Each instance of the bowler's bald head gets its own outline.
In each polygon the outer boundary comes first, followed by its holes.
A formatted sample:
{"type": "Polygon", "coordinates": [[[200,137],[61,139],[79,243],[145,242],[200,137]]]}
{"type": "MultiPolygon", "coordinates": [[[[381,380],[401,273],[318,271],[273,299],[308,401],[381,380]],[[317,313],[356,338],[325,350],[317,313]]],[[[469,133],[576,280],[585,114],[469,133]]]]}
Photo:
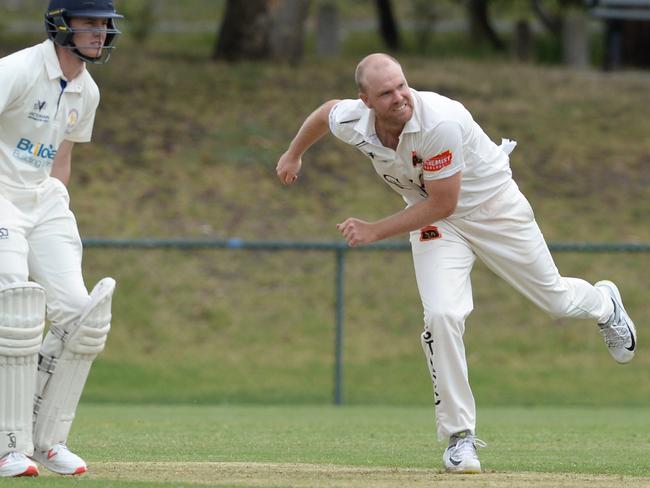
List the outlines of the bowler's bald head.
{"type": "Polygon", "coordinates": [[[355,81],[361,93],[365,93],[367,88],[367,80],[375,73],[380,72],[389,66],[396,65],[400,70],[402,69],[400,63],[390,55],[382,53],[375,53],[367,56],[360,61],[355,70],[355,81]]]}

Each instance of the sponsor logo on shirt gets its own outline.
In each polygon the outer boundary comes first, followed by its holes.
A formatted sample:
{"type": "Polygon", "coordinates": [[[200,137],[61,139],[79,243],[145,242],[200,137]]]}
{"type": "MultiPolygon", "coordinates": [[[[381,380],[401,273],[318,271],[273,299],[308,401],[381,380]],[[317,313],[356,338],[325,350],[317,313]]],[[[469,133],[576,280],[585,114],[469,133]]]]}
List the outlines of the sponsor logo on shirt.
{"type": "Polygon", "coordinates": [[[428,196],[423,182],[422,175],[420,175],[420,184],[418,185],[412,180],[409,179],[407,183],[401,181],[396,177],[390,174],[383,174],[382,176],[384,180],[395,188],[400,190],[414,191],[418,191],[420,195],[425,198],[428,196]]]}
{"type": "Polygon", "coordinates": [[[424,161],[423,166],[423,170],[428,171],[438,171],[451,164],[453,157],[452,152],[448,150],[444,152],[430,158],[424,161]]]}
{"type": "Polygon", "coordinates": [[[46,145],[43,143],[34,143],[28,139],[22,137],[17,144],[13,152],[13,156],[19,160],[31,165],[36,168],[43,168],[51,165],[58,150],[52,144],[46,145]]]}
{"type": "Polygon", "coordinates": [[[46,114],[40,113],[47,108],[47,101],[38,100],[34,103],[32,111],[28,113],[28,118],[35,121],[40,122],[45,122],[45,123],[49,122],[50,116],[46,114]]]}
{"type": "Polygon", "coordinates": [[[9,237],[9,232],[7,228],[0,228],[0,239],[8,239],[9,237]]]}

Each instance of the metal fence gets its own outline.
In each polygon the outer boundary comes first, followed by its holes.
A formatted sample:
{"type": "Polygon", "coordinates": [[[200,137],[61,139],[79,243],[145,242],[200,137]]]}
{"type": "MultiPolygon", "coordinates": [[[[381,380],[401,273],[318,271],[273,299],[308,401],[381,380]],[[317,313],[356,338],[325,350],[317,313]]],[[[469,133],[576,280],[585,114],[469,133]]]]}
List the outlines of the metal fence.
{"type": "MultiPolygon", "coordinates": [[[[273,241],[250,241],[234,238],[221,240],[177,238],[149,238],[133,239],[101,238],[87,238],[83,240],[84,247],[91,248],[168,249],[190,250],[207,249],[251,250],[310,250],[334,252],[336,261],[335,284],[335,355],[333,400],[336,405],[342,404],[343,365],[344,295],[345,256],[349,252],[394,251],[410,251],[409,242],[384,242],[362,247],[350,248],[345,242],[273,241]]],[[[549,243],[549,249],[554,252],[599,253],[650,253],[650,243],[558,243],[549,243]]]]}

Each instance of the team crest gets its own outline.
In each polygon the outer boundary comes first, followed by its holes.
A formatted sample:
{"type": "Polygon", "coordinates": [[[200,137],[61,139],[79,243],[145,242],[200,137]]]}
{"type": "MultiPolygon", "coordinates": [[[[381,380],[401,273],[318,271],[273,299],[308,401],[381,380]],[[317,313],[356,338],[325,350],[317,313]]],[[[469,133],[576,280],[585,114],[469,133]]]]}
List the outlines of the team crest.
{"type": "Polygon", "coordinates": [[[419,157],[415,151],[412,151],[412,163],[413,167],[417,167],[422,165],[423,163],[423,161],[421,157],[419,157]]]}
{"type": "Polygon", "coordinates": [[[68,114],[66,129],[66,134],[67,134],[71,133],[78,123],[79,115],[78,111],[75,109],[71,109],[68,114]]]}

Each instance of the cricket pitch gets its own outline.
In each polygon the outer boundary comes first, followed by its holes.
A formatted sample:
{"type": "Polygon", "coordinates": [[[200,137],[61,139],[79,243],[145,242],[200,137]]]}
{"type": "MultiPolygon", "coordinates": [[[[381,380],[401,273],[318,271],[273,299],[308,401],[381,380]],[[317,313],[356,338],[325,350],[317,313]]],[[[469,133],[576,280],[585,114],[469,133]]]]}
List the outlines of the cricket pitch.
{"type": "MultiPolygon", "coordinates": [[[[438,470],[407,468],[369,468],[333,465],[281,463],[209,462],[124,462],[112,463],[96,462],[89,465],[89,472],[83,477],[88,479],[139,482],[181,483],[209,486],[253,487],[338,488],[378,488],[407,487],[412,488],[436,486],[446,488],[466,486],[485,488],[527,487],[532,488],[576,488],[580,487],[605,488],[620,486],[650,487],[650,478],[596,475],[551,473],[539,473],[487,472],[477,475],[451,475],[438,470]]],[[[48,477],[53,475],[42,473],[48,477]]]]}

